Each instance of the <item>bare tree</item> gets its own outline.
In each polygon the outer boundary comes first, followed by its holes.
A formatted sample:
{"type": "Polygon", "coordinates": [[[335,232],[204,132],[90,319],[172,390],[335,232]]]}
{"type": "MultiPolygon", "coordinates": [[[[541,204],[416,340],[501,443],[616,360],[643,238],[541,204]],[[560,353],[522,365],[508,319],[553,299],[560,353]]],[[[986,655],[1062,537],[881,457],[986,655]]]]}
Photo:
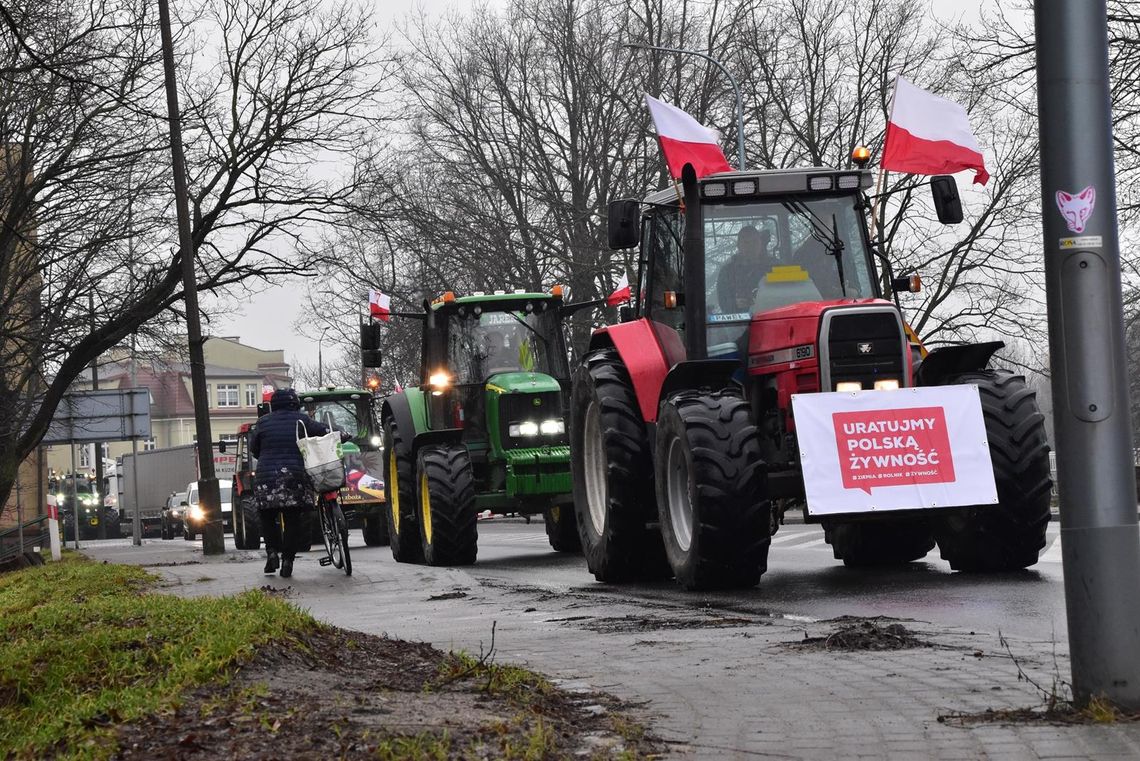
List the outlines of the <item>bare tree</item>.
{"type": "Polygon", "coordinates": [[[316,0],[205,0],[178,29],[189,176],[194,205],[193,252],[178,252],[173,232],[166,133],[155,20],[140,0],[61,1],[50,7],[24,0],[0,8],[0,145],[3,149],[0,249],[0,439],[0,503],[7,497],[17,465],[38,445],[63,394],[86,365],[134,331],[149,329],[179,309],[182,254],[196,256],[200,288],[216,291],[242,283],[311,270],[317,259],[311,227],[331,223],[345,209],[358,181],[351,164],[366,142],[386,74],[363,14],[346,6],[327,8],[316,0]],[[339,159],[349,161],[347,176],[319,173],[320,163],[339,159]]]}

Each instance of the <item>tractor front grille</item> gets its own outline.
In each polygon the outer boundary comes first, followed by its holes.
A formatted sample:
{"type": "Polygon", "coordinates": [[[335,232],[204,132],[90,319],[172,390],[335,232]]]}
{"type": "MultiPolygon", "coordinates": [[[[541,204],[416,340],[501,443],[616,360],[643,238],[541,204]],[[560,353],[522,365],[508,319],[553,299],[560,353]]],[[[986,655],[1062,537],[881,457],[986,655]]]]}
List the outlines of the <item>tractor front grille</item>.
{"type": "Polygon", "coordinates": [[[544,420],[561,419],[568,425],[562,405],[561,394],[556,391],[531,393],[508,393],[500,395],[499,404],[500,427],[503,449],[509,449],[564,445],[569,443],[568,434],[511,437],[509,432],[511,424],[517,424],[527,421],[532,421],[540,425],[544,420]]]}
{"type": "Polygon", "coordinates": [[[905,355],[907,345],[900,315],[896,309],[887,305],[860,307],[842,307],[824,312],[821,324],[820,346],[821,350],[820,364],[822,378],[821,391],[834,391],[840,382],[859,382],[863,389],[873,389],[876,381],[890,379],[897,380],[900,386],[907,386],[905,355]]]}

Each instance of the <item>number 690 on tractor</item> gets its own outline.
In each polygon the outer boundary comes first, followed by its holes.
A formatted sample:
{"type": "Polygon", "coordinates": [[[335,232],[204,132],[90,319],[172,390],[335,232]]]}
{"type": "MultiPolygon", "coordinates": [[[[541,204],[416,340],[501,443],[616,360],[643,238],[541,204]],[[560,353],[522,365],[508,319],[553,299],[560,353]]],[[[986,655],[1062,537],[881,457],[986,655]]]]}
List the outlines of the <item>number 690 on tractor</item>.
{"type": "MultiPolygon", "coordinates": [[[[1044,544],[1051,487],[1044,419],[1023,378],[988,366],[1000,342],[942,347],[927,354],[884,289],[916,290],[917,278],[884,278],[876,269],[875,245],[867,230],[871,173],[860,166],[849,171],[823,168],[725,172],[698,178],[690,165],[682,174],[683,200],[672,186],[640,201],[614,201],[608,213],[611,249],[640,248],[639,287],[621,323],[597,329],[573,380],[570,434],[575,501],[582,546],[591,572],[603,582],[674,576],[686,589],[755,586],[765,569],[772,536],[787,509],[803,507],[806,520],[821,523],[836,558],[851,566],[907,563],[937,547],[956,571],[997,571],[1034,565],[1044,544]],[[930,432],[837,442],[841,431],[909,430],[906,422],[847,423],[862,410],[887,411],[921,395],[972,399],[977,419],[970,445],[980,449],[984,467],[936,477],[962,484],[981,472],[995,498],[984,503],[897,501],[905,481],[914,487],[928,453],[880,454],[884,446],[933,447],[930,432]],[[853,464],[901,462],[897,480],[881,479],[874,488],[835,474],[848,446],[853,464]],[[825,444],[805,454],[806,410],[827,401],[825,444]],[[824,511],[813,504],[818,481],[834,481],[839,503],[824,511]],[[834,467],[808,479],[808,465],[819,468],[820,452],[834,467]]],[[[963,214],[953,177],[930,180],[940,222],[960,222],[963,214]]],[[[913,427],[934,427],[937,415],[921,416],[913,427]]]]}

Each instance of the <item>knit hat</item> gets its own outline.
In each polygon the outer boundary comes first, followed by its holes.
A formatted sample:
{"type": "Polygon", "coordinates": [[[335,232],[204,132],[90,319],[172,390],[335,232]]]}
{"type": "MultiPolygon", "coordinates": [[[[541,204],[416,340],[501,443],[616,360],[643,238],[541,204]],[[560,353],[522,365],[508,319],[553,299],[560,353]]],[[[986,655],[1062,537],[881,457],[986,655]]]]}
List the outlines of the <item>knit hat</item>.
{"type": "Polygon", "coordinates": [[[300,401],[294,389],[289,388],[278,389],[273,392],[270,402],[271,410],[295,409],[300,409],[300,401]]]}

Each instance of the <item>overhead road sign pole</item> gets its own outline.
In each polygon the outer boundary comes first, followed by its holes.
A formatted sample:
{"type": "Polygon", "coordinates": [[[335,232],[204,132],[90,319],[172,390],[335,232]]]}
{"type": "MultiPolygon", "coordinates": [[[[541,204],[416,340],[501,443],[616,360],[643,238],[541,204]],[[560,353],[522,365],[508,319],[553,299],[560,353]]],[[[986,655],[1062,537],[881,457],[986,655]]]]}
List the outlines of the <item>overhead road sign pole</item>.
{"type": "Polygon", "coordinates": [[[1044,249],[1061,520],[1061,536],[1073,690],[1079,704],[1101,695],[1124,707],[1140,708],[1140,552],[1126,371],[1108,71],[1106,0],[1035,0],[1035,15],[1043,202],[1044,249]]]}

